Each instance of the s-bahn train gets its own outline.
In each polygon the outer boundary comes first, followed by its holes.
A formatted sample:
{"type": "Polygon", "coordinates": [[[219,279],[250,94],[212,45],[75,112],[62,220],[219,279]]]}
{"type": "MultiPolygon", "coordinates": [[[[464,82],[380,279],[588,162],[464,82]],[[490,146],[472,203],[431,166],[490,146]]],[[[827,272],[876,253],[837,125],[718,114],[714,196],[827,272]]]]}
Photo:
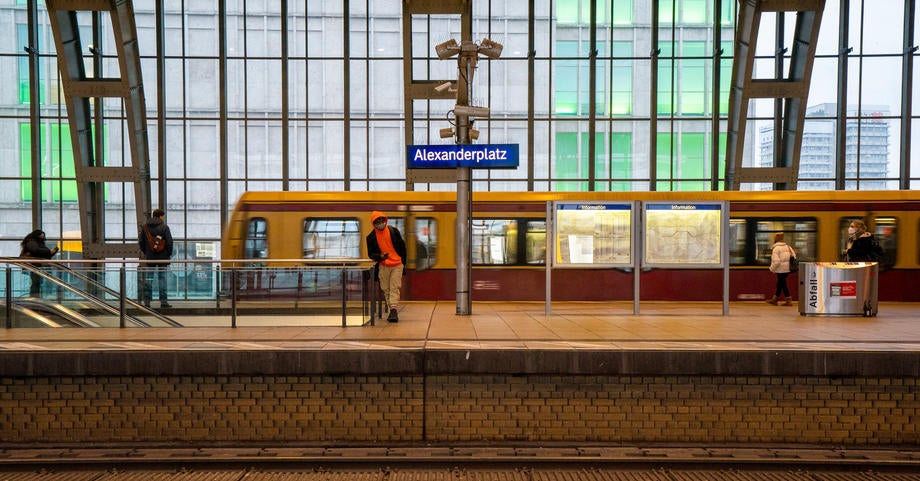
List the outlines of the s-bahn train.
{"type": "MultiPolygon", "coordinates": [[[[842,261],[849,222],[862,218],[882,244],[886,256],[880,261],[879,299],[883,301],[920,301],[920,290],[913,284],[920,270],[920,191],[774,191],[766,192],[656,192],[587,193],[505,192],[474,193],[472,199],[471,254],[473,301],[545,300],[546,213],[548,201],[606,201],[728,202],[730,207],[729,245],[730,275],[730,300],[762,300],[772,295],[776,277],[768,271],[774,233],[785,232],[786,242],[794,247],[801,262],[842,261]]],[[[456,195],[452,192],[247,192],[237,202],[222,242],[223,260],[258,259],[269,266],[272,259],[366,259],[365,236],[371,231],[370,214],[374,209],[384,212],[405,237],[409,253],[408,272],[403,289],[404,300],[454,300],[457,278],[455,270],[456,195]]],[[[633,273],[623,268],[569,268],[552,270],[552,300],[600,301],[633,299],[633,273]]],[[[640,276],[640,300],[722,300],[722,269],[645,269],[640,276]]],[[[789,286],[795,298],[798,285],[797,274],[790,275],[789,286]]]]}

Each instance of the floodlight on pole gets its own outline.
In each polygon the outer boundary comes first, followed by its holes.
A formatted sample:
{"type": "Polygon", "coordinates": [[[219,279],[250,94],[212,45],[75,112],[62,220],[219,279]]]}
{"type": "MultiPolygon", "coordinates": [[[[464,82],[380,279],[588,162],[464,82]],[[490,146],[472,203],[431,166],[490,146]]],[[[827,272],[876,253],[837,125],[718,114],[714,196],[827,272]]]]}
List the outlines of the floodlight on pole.
{"type": "Polygon", "coordinates": [[[435,87],[434,90],[439,93],[442,93],[446,91],[451,91],[453,88],[453,84],[450,82],[445,82],[435,87]]]}
{"type": "Polygon", "coordinates": [[[443,60],[458,55],[460,51],[460,48],[455,39],[450,39],[435,46],[435,49],[439,59],[443,60]]]}
{"type": "Polygon", "coordinates": [[[497,42],[495,42],[485,37],[480,43],[479,48],[477,52],[491,59],[498,59],[501,54],[503,49],[503,45],[497,42]]]}
{"type": "Polygon", "coordinates": [[[486,107],[478,107],[472,106],[456,105],[454,109],[455,115],[459,115],[472,117],[487,118],[490,116],[490,109],[486,107]]]}

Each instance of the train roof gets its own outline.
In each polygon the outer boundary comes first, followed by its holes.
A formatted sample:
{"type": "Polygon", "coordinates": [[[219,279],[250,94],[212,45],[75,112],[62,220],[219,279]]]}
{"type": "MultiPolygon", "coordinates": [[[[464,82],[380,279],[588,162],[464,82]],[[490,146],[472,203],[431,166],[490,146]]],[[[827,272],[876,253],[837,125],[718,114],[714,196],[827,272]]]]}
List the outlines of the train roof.
{"type": "MultiPolygon", "coordinates": [[[[657,191],[605,192],[476,192],[472,193],[474,201],[498,203],[502,202],[519,203],[523,200],[534,202],[559,201],[641,200],[652,201],[705,201],[762,202],[920,202],[920,191],[908,190],[891,190],[887,191],[707,191],[685,192],[657,191]]],[[[384,191],[358,192],[249,191],[240,196],[239,204],[262,204],[324,202],[373,202],[396,203],[419,202],[455,202],[456,192],[384,191]]]]}

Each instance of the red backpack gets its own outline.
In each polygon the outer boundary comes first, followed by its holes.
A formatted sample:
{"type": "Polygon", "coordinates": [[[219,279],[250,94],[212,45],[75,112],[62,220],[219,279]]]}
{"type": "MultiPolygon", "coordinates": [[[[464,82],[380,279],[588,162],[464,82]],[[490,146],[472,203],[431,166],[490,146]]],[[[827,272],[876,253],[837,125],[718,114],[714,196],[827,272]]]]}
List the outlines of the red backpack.
{"type": "Polygon", "coordinates": [[[166,241],[161,235],[153,236],[148,227],[144,225],[144,230],[146,237],[148,248],[151,252],[158,253],[163,251],[166,247],[166,241]]]}

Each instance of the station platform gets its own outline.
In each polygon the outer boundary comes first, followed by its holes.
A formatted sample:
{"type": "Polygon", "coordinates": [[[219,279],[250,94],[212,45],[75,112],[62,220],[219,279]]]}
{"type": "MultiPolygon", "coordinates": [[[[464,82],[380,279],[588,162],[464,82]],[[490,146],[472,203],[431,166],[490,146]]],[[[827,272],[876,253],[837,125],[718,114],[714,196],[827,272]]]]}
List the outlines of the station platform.
{"type": "MultiPolygon", "coordinates": [[[[633,302],[594,303],[554,303],[547,317],[545,304],[539,302],[473,303],[472,315],[457,315],[454,301],[404,303],[400,309],[400,322],[392,323],[378,319],[374,325],[341,327],[306,316],[267,315],[242,317],[237,327],[219,327],[202,316],[172,316],[187,326],[202,327],[170,328],[16,329],[0,329],[0,354],[71,352],[242,351],[366,351],[370,350],[571,351],[724,351],[871,352],[920,353],[920,307],[914,303],[882,303],[877,317],[845,316],[802,316],[794,306],[774,306],[759,302],[731,302],[727,315],[723,315],[721,302],[676,303],[672,302],[642,302],[639,314],[633,314],[633,302]]],[[[13,375],[23,367],[21,362],[0,364],[0,374],[13,375]]]]}
{"type": "Polygon", "coordinates": [[[642,303],[639,315],[633,315],[633,303],[554,303],[548,317],[543,303],[474,303],[471,316],[458,316],[454,302],[413,302],[402,304],[399,322],[355,327],[314,326],[311,321],[267,316],[242,322],[243,327],[44,329],[0,329],[0,412],[17,414],[0,418],[0,434],[6,443],[270,443],[372,444],[648,442],[722,444],[798,444],[889,447],[920,446],[920,305],[881,302],[877,317],[800,316],[796,306],[772,306],[762,302],[732,303],[724,316],[721,303],[642,303]]]}

